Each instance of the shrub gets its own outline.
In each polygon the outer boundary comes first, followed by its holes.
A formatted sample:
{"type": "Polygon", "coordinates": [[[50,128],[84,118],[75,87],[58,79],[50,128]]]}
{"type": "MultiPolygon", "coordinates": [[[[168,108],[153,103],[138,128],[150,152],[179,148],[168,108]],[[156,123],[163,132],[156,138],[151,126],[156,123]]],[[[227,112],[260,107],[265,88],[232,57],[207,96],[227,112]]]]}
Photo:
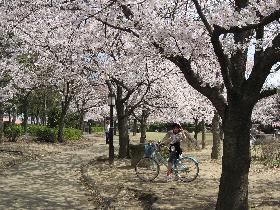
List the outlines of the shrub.
{"type": "Polygon", "coordinates": [[[50,128],[46,126],[33,125],[29,125],[31,126],[28,126],[28,133],[33,136],[38,137],[36,138],[40,141],[49,142],[54,142],[56,134],[55,129],[50,128]]]}
{"type": "Polygon", "coordinates": [[[158,131],[160,132],[168,130],[168,124],[166,123],[153,123],[149,125],[148,124],[148,128],[147,131],[152,132],[158,131]]]}
{"type": "Polygon", "coordinates": [[[104,127],[92,127],[91,130],[92,128],[92,132],[104,132],[104,127]]]}
{"type": "Polygon", "coordinates": [[[261,158],[264,162],[264,164],[273,167],[280,167],[280,143],[278,142],[272,142],[274,143],[266,144],[261,145],[262,153],[261,158]]]}
{"type": "MultiPolygon", "coordinates": [[[[46,126],[44,126],[32,125],[28,127],[28,133],[33,136],[38,137],[36,138],[40,141],[47,142],[56,142],[57,140],[58,129],[56,128],[50,128],[46,126]]],[[[82,136],[82,134],[80,130],[71,128],[64,128],[64,139],[67,140],[79,140],[82,136]]]]}
{"type": "Polygon", "coordinates": [[[77,140],[81,139],[82,135],[82,134],[81,130],[77,129],[69,128],[64,128],[64,139],[67,140],[77,140]]]}
{"type": "Polygon", "coordinates": [[[38,128],[39,130],[41,126],[37,125],[28,125],[27,130],[28,133],[32,136],[36,136],[37,134],[38,128]]]}
{"type": "Polygon", "coordinates": [[[270,167],[280,167],[280,142],[276,141],[272,141],[270,142],[265,142],[259,145],[254,145],[252,148],[252,157],[253,159],[261,161],[264,164],[270,167]]]}
{"type": "Polygon", "coordinates": [[[13,142],[17,141],[17,138],[24,133],[23,128],[19,125],[10,124],[5,127],[4,132],[5,138],[6,136],[9,140],[10,141],[15,141],[13,142]]]}

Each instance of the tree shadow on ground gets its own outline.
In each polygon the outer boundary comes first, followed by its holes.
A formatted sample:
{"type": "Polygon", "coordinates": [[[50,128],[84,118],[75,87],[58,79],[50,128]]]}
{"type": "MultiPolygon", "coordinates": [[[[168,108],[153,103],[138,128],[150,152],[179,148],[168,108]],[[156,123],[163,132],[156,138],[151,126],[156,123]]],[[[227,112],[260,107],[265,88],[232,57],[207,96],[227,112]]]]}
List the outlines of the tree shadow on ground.
{"type": "Polygon", "coordinates": [[[161,173],[155,181],[151,182],[144,182],[139,180],[135,173],[134,168],[130,166],[130,161],[117,161],[114,167],[110,167],[108,163],[104,162],[96,162],[91,165],[88,170],[88,175],[94,179],[95,185],[98,185],[99,190],[103,197],[114,197],[117,193],[116,191],[121,185],[124,191],[118,195],[115,203],[112,203],[111,207],[121,207],[120,209],[125,208],[133,203],[136,209],[206,209],[212,209],[216,201],[216,189],[212,190],[214,191],[213,196],[209,196],[209,189],[212,189],[214,185],[218,186],[218,179],[212,178],[211,179],[205,178],[199,178],[193,182],[190,183],[176,182],[167,183],[165,177],[165,172],[161,173]]]}
{"type": "Polygon", "coordinates": [[[29,161],[13,167],[6,171],[4,176],[1,176],[0,189],[1,198],[0,199],[0,209],[88,209],[88,205],[87,198],[85,198],[84,193],[81,189],[81,186],[76,178],[79,176],[78,171],[79,169],[80,157],[75,157],[70,154],[60,156],[58,157],[47,157],[41,160],[29,161]]]}
{"type": "Polygon", "coordinates": [[[280,196],[279,192],[280,186],[280,181],[276,182],[274,181],[270,181],[263,179],[258,179],[260,180],[255,180],[251,182],[250,183],[250,191],[254,193],[250,193],[250,202],[253,207],[257,208],[266,209],[271,208],[280,209],[280,196]]]}

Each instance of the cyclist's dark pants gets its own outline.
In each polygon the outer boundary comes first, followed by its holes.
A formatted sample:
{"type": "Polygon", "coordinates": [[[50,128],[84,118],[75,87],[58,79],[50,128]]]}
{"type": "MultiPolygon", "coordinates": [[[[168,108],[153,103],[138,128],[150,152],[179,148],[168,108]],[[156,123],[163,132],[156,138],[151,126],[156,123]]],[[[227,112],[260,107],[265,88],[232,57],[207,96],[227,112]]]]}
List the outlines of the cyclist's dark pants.
{"type": "Polygon", "coordinates": [[[173,166],[178,158],[179,160],[179,157],[182,152],[182,151],[180,147],[180,142],[178,142],[174,144],[170,144],[169,151],[170,152],[168,162],[173,164],[173,166]]]}

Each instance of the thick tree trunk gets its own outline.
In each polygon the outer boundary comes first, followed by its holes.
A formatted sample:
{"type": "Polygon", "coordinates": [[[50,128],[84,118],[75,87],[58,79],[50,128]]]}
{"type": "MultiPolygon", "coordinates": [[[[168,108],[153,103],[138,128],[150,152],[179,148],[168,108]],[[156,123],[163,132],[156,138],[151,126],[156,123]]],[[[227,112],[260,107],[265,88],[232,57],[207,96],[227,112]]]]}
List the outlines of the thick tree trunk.
{"type": "Polygon", "coordinates": [[[211,155],[211,159],[219,159],[220,155],[220,138],[219,121],[219,116],[217,112],[216,111],[212,120],[212,126],[213,142],[211,155]]]}
{"type": "Polygon", "coordinates": [[[58,134],[58,142],[61,143],[64,141],[63,134],[65,124],[65,120],[66,112],[65,110],[62,110],[60,117],[59,123],[58,134]]]}
{"type": "Polygon", "coordinates": [[[84,118],[85,114],[84,111],[80,111],[80,116],[79,121],[80,129],[83,133],[84,131],[85,126],[84,123],[84,118]]]}
{"type": "Polygon", "coordinates": [[[67,111],[69,102],[68,104],[68,102],[64,102],[63,104],[62,102],[62,110],[60,116],[59,122],[58,133],[58,142],[61,143],[64,141],[63,133],[64,131],[65,122],[65,118],[67,111]]]}
{"type": "Polygon", "coordinates": [[[129,153],[129,147],[128,149],[129,144],[128,125],[128,118],[125,112],[125,108],[122,99],[122,87],[118,86],[117,87],[116,108],[117,112],[118,123],[119,137],[119,158],[126,158],[129,153]]]}
{"type": "Polygon", "coordinates": [[[145,143],[146,141],[146,137],[147,123],[148,111],[144,109],[143,108],[142,112],[140,124],[140,133],[141,131],[140,143],[145,143]]]}
{"type": "Polygon", "coordinates": [[[136,136],[137,130],[137,119],[134,119],[133,122],[133,136],[136,136]]]}
{"type": "Polygon", "coordinates": [[[129,142],[128,127],[128,121],[127,117],[122,117],[122,118],[118,120],[119,139],[119,156],[120,158],[124,158],[127,157],[128,151],[129,142]]]}
{"type": "Polygon", "coordinates": [[[246,106],[245,108],[240,105],[239,104],[240,108],[232,108],[228,111],[223,120],[223,126],[224,134],[225,138],[223,144],[222,172],[220,182],[218,198],[216,206],[216,210],[248,210],[248,176],[251,158],[250,155],[250,149],[249,138],[251,123],[251,112],[250,110],[246,112],[246,106]]]}

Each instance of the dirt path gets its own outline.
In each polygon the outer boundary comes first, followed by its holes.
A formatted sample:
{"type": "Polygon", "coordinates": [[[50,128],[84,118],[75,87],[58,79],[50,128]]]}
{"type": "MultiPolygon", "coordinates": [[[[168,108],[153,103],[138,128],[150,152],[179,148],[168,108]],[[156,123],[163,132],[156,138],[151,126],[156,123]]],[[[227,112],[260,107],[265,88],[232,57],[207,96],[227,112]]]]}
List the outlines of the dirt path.
{"type": "MultiPolygon", "coordinates": [[[[23,163],[7,169],[2,172],[0,180],[0,209],[71,209],[93,209],[92,203],[88,202],[89,197],[85,195],[86,190],[80,181],[81,174],[80,171],[81,165],[95,158],[95,156],[100,156],[103,150],[96,150],[95,147],[96,144],[91,143],[85,148],[71,150],[71,146],[67,146],[55,148],[44,148],[53,152],[51,155],[42,156],[42,157],[36,160],[27,161],[23,163]],[[92,151],[96,151],[94,155],[92,151]]],[[[105,147],[105,145],[100,144],[99,148],[105,147]]]]}
{"type": "MultiPolygon", "coordinates": [[[[218,188],[221,169],[221,165],[220,161],[210,161],[210,148],[199,152],[193,152],[192,155],[196,156],[200,162],[200,174],[197,180],[191,183],[173,182],[166,183],[165,178],[165,169],[162,168],[160,175],[153,183],[147,183],[139,181],[135,174],[134,169],[130,167],[130,160],[115,160],[113,167],[109,167],[107,160],[103,157],[107,155],[107,148],[102,137],[94,137],[90,136],[91,140],[84,145],[50,146],[43,151],[50,151],[53,153],[39,157],[39,159],[28,161],[5,170],[0,176],[0,209],[95,209],[179,209],[210,210],[214,209],[218,188]]],[[[252,209],[261,210],[275,210],[280,209],[280,192],[279,169],[268,169],[259,164],[253,163],[251,169],[249,190],[250,198],[250,205],[252,209]]],[[[42,147],[39,145],[33,145],[36,151],[42,147]]]]}

